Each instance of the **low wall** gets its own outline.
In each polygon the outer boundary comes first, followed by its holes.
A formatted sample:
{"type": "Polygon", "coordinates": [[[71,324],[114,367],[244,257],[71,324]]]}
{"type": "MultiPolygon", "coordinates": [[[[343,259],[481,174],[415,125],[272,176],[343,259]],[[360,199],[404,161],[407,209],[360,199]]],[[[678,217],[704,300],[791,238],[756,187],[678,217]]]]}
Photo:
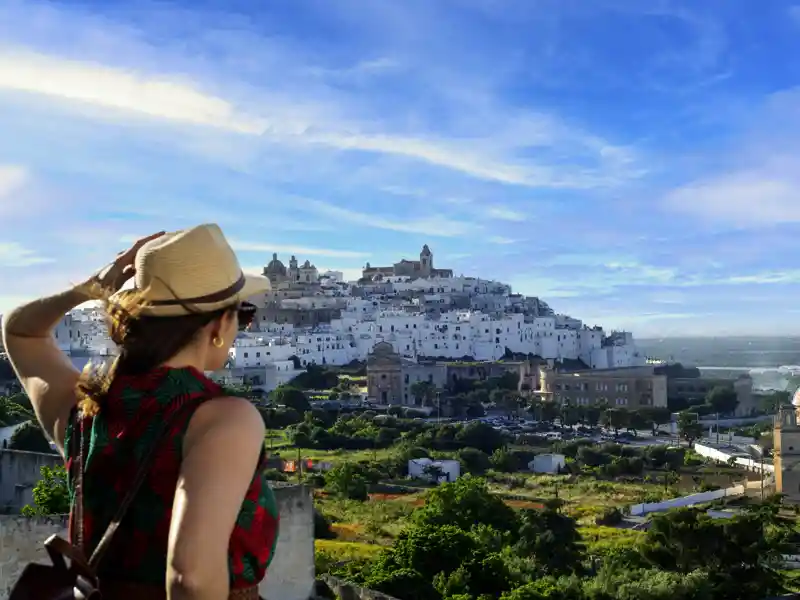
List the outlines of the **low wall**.
{"type": "MultiPolygon", "coordinates": [[[[731,454],[708,445],[695,443],[694,447],[694,451],[698,454],[707,458],[721,462],[727,462],[732,456],[731,454]]],[[[750,458],[736,457],[734,461],[736,465],[751,471],[763,471],[767,473],[774,473],[774,465],[767,462],[761,463],[750,458]]]]}
{"type": "MultiPolygon", "coordinates": [[[[306,486],[292,486],[275,487],[280,514],[280,533],[274,560],[259,591],[266,600],[307,600],[312,592],[314,581],[313,503],[310,491],[306,486]]],[[[50,563],[43,548],[43,541],[53,533],[66,537],[66,517],[58,516],[31,519],[14,514],[14,516],[0,516],[0,600],[6,600],[11,585],[15,582],[25,565],[30,562],[50,563]]]]}
{"type": "Polygon", "coordinates": [[[32,489],[41,478],[41,466],[55,467],[64,465],[61,455],[2,449],[0,453],[0,509],[7,514],[18,514],[25,505],[32,503],[32,489]]]}
{"type": "Polygon", "coordinates": [[[686,507],[711,501],[725,497],[732,496],[742,496],[745,492],[745,486],[739,485],[728,488],[693,494],[656,503],[648,503],[633,505],[630,508],[630,514],[636,516],[642,516],[649,513],[665,511],[673,508],[686,507]]]}
{"type": "MultiPolygon", "coordinates": [[[[321,575],[320,579],[336,597],[342,600],[398,600],[385,594],[357,586],[339,578],[328,575],[321,575]]],[[[325,597],[322,593],[318,597],[325,597]]]]}

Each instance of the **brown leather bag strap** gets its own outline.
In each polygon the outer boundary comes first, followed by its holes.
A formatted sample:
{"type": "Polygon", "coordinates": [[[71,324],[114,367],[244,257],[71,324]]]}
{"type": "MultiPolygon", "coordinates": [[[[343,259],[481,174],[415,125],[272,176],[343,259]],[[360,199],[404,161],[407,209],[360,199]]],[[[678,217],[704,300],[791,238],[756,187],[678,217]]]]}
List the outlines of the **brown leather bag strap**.
{"type": "Polygon", "coordinates": [[[84,421],[80,415],[80,409],[76,407],[73,422],[73,429],[71,441],[71,454],[77,461],[77,473],[75,477],[75,491],[73,517],[73,521],[71,530],[72,534],[72,543],[81,553],[85,553],[83,534],[83,511],[84,507],[83,498],[84,448],[84,421]]]}
{"type": "MultiPolygon", "coordinates": [[[[156,451],[168,433],[171,426],[179,416],[183,414],[187,408],[195,406],[207,398],[196,400],[188,401],[174,411],[168,419],[164,420],[157,436],[155,443],[148,448],[140,464],[135,477],[101,539],[88,561],[88,565],[92,571],[95,571],[106,552],[114,536],[143,483],[154,461],[156,451]]],[[[79,453],[79,464],[80,472],[76,481],[80,481],[76,486],[76,515],[80,514],[81,519],[78,523],[79,541],[83,542],[83,511],[82,507],[83,497],[83,442],[79,453]]]]}

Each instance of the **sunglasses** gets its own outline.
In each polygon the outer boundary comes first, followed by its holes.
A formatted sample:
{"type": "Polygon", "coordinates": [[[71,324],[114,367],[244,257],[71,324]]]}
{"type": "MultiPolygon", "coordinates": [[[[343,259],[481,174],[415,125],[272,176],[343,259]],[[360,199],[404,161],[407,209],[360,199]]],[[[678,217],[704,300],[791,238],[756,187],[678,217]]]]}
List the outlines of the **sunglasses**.
{"type": "Polygon", "coordinates": [[[244,302],[239,305],[237,311],[238,325],[239,331],[244,331],[248,330],[255,316],[258,307],[250,303],[244,302]]]}

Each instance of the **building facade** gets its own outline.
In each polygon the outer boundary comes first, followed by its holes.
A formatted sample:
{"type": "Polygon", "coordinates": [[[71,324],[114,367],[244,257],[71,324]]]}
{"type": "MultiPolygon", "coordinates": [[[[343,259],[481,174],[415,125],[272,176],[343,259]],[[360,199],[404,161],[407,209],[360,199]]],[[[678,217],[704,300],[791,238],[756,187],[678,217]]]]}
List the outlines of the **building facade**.
{"type": "Polygon", "coordinates": [[[773,459],[775,477],[776,493],[785,495],[785,501],[800,505],[800,427],[798,423],[798,406],[800,402],[800,390],[794,394],[793,406],[782,407],[775,417],[773,459]]]}
{"type": "Polygon", "coordinates": [[[599,405],[606,404],[610,406],[628,409],[635,409],[645,407],[667,407],[667,376],[654,374],[651,368],[639,367],[602,370],[589,370],[561,373],[543,366],[540,370],[540,384],[535,393],[546,399],[562,404],[581,405],[599,405]]]}
{"type": "Polygon", "coordinates": [[[415,397],[413,391],[415,383],[426,382],[436,389],[442,390],[447,383],[447,365],[416,363],[396,353],[391,344],[383,342],[375,345],[367,360],[367,379],[368,397],[378,403],[390,405],[421,406],[421,400],[415,397]]]}

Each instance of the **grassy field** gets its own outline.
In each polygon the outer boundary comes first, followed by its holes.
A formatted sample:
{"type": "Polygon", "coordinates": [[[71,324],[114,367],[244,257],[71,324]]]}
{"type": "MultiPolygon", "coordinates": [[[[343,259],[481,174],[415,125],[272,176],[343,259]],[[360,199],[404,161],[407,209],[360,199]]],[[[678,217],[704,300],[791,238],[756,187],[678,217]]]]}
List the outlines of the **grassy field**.
{"type": "MultiPolygon", "coordinates": [[[[332,523],[331,530],[336,535],[336,540],[316,540],[316,550],[326,554],[329,560],[349,560],[368,557],[391,544],[406,523],[414,509],[424,503],[425,492],[403,495],[376,495],[366,502],[361,502],[331,498],[317,498],[318,507],[332,523]]],[[[602,556],[612,553],[618,549],[636,544],[642,538],[643,532],[595,525],[593,519],[583,518],[579,529],[588,552],[593,555],[602,556]]],[[[608,503],[608,494],[585,490],[582,496],[574,495],[575,501],[572,512],[583,510],[584,514],[596,513],[590,502],[603,499],[608,503]]],[[[510,499],[506,503],[515,508],[536,508],[539,503],[510,499]]],[[[627,496],[625,490],[617,490],[616,499],[620,501],[627,496]]]]}
{"type": "MultiPolygon", "coordinates": [[[[604,551],[617,545],[629,543],[638,536],[638,532],[597,526],[594,520],[608,507],[624,507],[641,501],[645,498],[655,499],[664,489],[654,485],[611,482],[600,482],[587,478],[571,479],[565,476],[530,476],[524,480],[526,486],[510,488],[501,484],[491,484],[490,488],[505,499],[506,504],[516,509],[540,509],[545,500],[555,498],[555,490],[558,489],[558,498],[564,502],[563,512],[577,519],[585,534],[587,545],[604,551]]],[[[424,504],[427,489],[407,494],[371,494],[368,501],[362,502],[321,495],[316,497],[317,508],[332,522],[332,530],[340,541],[381,545],[388,545],[402,529],[414,509],[424,504]]]]}

